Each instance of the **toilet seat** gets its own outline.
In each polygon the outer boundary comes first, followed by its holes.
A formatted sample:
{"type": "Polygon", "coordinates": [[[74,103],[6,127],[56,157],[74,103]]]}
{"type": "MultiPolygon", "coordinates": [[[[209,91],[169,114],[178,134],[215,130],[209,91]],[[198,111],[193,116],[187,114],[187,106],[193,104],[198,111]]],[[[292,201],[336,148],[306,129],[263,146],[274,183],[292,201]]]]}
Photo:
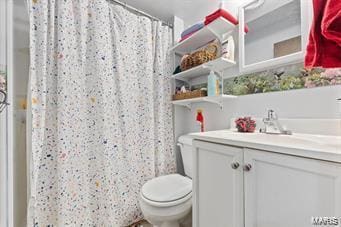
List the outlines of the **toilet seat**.
{"type": "Polygon", "coordinates": [[[160,207],[168,207],[177,205],[183,203],[188,200],[192,198],[192,181],[190,178],[177,174],[171,174],[164,176],[158,177],[151,180],[144,184],[141,191],[141,198],[147,203],[153,206],[160,207]]]}

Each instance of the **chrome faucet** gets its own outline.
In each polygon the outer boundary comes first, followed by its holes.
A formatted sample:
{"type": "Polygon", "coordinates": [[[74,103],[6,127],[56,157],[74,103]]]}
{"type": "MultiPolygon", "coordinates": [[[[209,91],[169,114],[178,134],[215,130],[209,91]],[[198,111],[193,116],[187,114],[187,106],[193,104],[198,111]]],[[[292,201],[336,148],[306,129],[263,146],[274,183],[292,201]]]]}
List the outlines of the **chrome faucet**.
{"type": "Polygon", "coordinates": [[[268,116],[267,118],[263,118],[264,126],[264,128],[259,130],[261,133],[274,134],[278,134],[291,135],[292,133],[291,131],[287,130],[284,129],[278,120],[278,117],[274,110],[268,110],[268,116]]]}

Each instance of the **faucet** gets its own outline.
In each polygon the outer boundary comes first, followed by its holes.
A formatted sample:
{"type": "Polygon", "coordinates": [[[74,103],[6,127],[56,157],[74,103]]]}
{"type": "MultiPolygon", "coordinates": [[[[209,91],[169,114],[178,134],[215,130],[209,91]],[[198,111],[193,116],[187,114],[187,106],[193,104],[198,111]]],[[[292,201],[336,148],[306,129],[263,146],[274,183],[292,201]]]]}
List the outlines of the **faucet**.
{"type": "Polygon", "coordinates": [[[264,126],[266,126],[262,129],[260,129],[261,134],[262,133],[273,134],[278,134],[291,135],[292,133],[291,131],[287,130],[284,129],[278,120],[278,117],[275,111],[273,110],[268,110],[268,116],[267,118],[263,118],[264,126]]]}

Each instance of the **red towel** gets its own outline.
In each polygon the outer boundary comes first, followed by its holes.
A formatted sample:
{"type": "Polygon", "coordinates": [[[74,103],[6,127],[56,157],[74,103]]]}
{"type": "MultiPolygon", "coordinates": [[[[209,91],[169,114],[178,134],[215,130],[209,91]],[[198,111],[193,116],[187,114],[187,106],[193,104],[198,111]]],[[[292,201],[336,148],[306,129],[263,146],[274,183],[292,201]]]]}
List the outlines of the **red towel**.
{"type": "Polygon", "coordinates": [[[322,20],[322,33],[327,39],[335,41],[340,47],[341,45],[341,1],[339,0],[328,0],[326,6],[326,12],[322,20]]]}
{"type": "MultiPolygon", "coordinates": [[[[235,25],[239,24],[238,23],[238,20],[232,15],[230,13],[223,9],[218,9],[218,10],[211,14],[207,16],[206,15],[205,21],[205,25],[207,25],[211,23],[215,20],[220,17],[222,17],[226,19],[235,25]]],[[[249,30],[246,24],[245,26],[245,32],[246,34],[249,30]]]]}
{"type": "Polygon", "coordinates": [[[313,0],[314,16],[313,22],[311,28],[307,50],[305,58],[305,67],[308,68],[317,67],[330,68],[334,68],[341,67],[341,0],[313,0]]]}

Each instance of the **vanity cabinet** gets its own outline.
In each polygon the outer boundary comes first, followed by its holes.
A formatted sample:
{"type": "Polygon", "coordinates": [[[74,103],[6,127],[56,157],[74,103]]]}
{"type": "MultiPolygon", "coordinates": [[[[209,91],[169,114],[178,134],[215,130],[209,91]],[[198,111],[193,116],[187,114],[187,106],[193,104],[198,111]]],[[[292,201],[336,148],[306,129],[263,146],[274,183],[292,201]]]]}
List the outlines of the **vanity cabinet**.
{"type": "Polygon", "coordinates": [[[239,30],[239,64],[241,73],[249,73],[277,66],[298,62],[302,62],[308,38],[309,29],[312,19],[312,5],[311,1],[305,0],[251,0],[243,4],[239,9],[239,19],[240,23],[239,30]],[[249,27],[249,32],[245,34],[244,29],[245,24],[249,27]]]}
{"type": "Polygon", "coordinates": [[[192,226],[200,227],[207,227],[211,226],[220,227],[243,227],[243,203],[241,202],[243,198],[243,172],[240,165],[241,165],[243,157],[242,149],[234,147],[230,147],[207,143],[200,143],[200,147],[196,153],[197,168],[195,172],[196,176],[193,180],[197,179],[196,183],[196,198],[194,202],[196,205],[197,219],[192,226]]]}
{"type": "Polygon", "coordinates": [[[195,173],[194,178],[194,192],[193,221],[196,227],[205,227],[209,226],[222,227],[312,227],[312,217],[341,217],[341,164],[259,150],[234,147],[207,142],[195,141],[194,146],[195,173]]]}
{"type": "Polygon", "coordinates": [[[310,159],[262,151],[248,149],[244,149],[244,163],[253,167],[248,171],[244,171],[245,211],[245,227],[312,227],[312,217],[341,217],[341,164],[310,159]]]}

